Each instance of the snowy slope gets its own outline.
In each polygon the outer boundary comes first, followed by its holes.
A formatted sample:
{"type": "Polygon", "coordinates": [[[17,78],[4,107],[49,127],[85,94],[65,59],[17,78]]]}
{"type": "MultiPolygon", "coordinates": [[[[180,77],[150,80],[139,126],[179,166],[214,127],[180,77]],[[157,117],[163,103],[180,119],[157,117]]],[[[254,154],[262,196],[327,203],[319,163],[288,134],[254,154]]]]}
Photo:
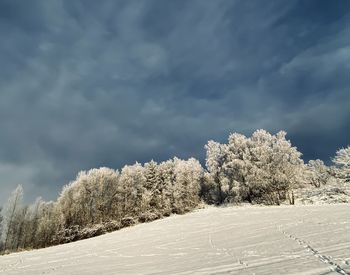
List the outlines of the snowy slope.
{"type": "Polygon", "coordinates": [[[152,274],[346,274],[350,272],[350,204],[333,205],[262,207],[237,207],[217,208],[211,207],[186,215],[172,217],[146,224],[139,225],[90,239],[40,250],[18,253],[0,257],[0,274],[152,274]]]}

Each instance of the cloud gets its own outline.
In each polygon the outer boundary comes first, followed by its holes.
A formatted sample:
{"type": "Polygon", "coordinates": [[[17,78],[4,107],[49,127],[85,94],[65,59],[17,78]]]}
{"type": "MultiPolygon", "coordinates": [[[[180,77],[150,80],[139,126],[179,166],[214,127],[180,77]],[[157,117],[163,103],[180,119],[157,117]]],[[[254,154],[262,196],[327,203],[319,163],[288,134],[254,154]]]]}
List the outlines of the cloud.
{"type": "Polygon", "coordinates": [[[349,56],[350,7],[347,1],[331,6],[325,1],[273,1],[267,3],[259,1],[149,1],[145,2],[135,1],[33,1],[29,4],[8,0],[0,2],[0,34],[4,38],[0,46],[1,69],[0,78],[0,170],[1,202],[18,183],[23,183],[28,200],[40,195],[47,199],[54,199],[63,185],[73,179],[78,170],[101,166],[120,168],[125,164],[153,159],[160,161],[176,155],[184,158],[192,156],[204,160],[204,144],[210,139],[225,141],[229,133],[236,131],[248,134],[260,127],[271,131],[287,130],[291,139],[305,154],[305,158],[320,158],[328,160],[338,147],[347,145],[350,135],[348,128],[350,113],[348,86],[349,56]]]}

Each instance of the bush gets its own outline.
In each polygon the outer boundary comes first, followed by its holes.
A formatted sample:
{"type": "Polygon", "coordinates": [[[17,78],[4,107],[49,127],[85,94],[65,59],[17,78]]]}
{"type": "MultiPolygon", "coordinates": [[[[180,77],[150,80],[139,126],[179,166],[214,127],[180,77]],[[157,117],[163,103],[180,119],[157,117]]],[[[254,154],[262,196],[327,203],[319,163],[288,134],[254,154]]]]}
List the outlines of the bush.
{"type": "Polygon", "coordinates": [[[76,226],[72,226],[68,228],[63,229],[58,232],[54,238],[53,244],[59,244],[72,242],[89,238],[97,236],[120,229],[122,226],[116,221],[109,221],[101,224],[97,224],[85,227],[76,226]]]}
{"type": "Polygon", "coordinates": [[[153,221],[158,219],[162,216],[161,215],[151,212],[145,212],[147,213],[142,213],[139,217],[139,222],[141,222],[141,223],[153,221]]]}
{"type": "Polygon", "coordinates": [[[136,224],[136,220],[132,217],[124,217],[126,218],[122,218],[121,222],[121,226],[124,227],[126,227],[131,226],[136,224]]]}

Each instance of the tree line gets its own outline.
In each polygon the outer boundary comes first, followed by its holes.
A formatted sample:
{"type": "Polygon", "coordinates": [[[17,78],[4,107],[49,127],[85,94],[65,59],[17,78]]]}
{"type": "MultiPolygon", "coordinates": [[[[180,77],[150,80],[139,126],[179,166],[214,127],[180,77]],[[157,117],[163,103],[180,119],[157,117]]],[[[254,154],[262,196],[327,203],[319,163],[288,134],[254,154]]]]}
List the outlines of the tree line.
{"type": "Polygon", "coordinates": [[[23,189],[20,185],[13,191],[0,213],[0,249],[2,253],[27,249],[44,247],[90,237],[137,223],[151,221],[174,213],[181,214],[193,210],[202,202],[213,204],[249,202],[249,203],[278,204],[285,202],[294,204],[294,189],[309,183],[316,188],[327,183],[331,178],[341,181],[350,181],[350,147],[338,150],[333,160],[334,166],[327,166],[320,160],[311,160],[305,164],[301,158],[302,154],[286,138],[286,132],[281,131],[274,135],[264,130],[257,130],[249,138],[236,132],[230,135],[226,144],[210,141],[206,145],[206,168],[202,167],[199,161],[193,158],[186,160],[175,158],[159,163],[153,161],[143,164],[125,165],[120,171],[104,167],[79,172],[75,180],[64,186],[56,201],[45,202],[40,197],[32,205],[23,205],[23,189]]]}

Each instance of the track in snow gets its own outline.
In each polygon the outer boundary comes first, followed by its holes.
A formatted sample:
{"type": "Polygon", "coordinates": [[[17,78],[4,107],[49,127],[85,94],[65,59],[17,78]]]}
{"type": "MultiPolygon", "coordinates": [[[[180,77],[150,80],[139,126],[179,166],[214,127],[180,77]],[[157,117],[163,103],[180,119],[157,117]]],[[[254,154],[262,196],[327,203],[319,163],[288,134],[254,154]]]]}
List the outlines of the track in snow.
{"type": "Polygon", "coordinates": [[[211,207],[181,216],[174,216],[150,223],[135,226],[94,238],[73,243],[38,250],[12,254],[0,258],[0,274],[145,274],[350,274],[350,204],[340,204],[339,205],[256,207],[237,207],[217,208],[211,207]]]}
{"type": "MultiPolygon", "coordinates": [[[[331,259],[333,257],[320,254],[317,250],[312,247],[305,241],[299,238],[287,233],[286,231],[282,230],[280,225],[279,229],[285,236],[295,241],[300,245],[306,249],[310,252],[322,262],[326,264],[329,264],[332,271],[336,271],[337,273],[345,275],[348,274],[343,268],[331,259]]],[[[347,264],[348,264],[347,261],[342,261],[347,264]]]]}

